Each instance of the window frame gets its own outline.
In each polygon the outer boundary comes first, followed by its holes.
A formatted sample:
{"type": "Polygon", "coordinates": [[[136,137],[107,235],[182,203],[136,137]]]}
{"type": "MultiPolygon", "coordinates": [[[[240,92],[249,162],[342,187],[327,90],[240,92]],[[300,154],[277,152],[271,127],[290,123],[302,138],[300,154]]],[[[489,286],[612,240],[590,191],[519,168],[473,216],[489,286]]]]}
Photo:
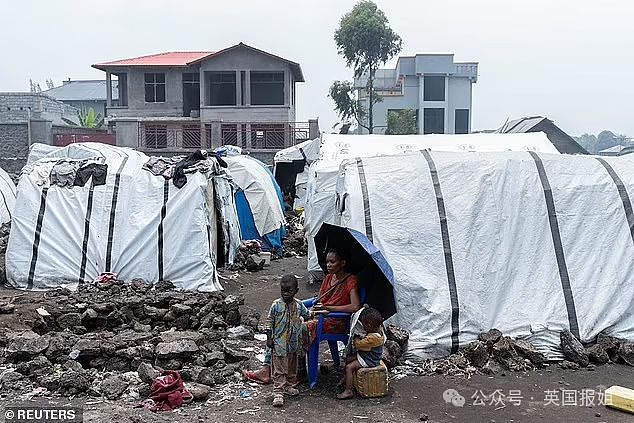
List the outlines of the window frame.
{"type": "Polygon", "coordinates": [[[144,72],[144,95],[145,103],[165,103],[167,98],[166,85],[166,74],[163,72],[144,72]],[[157,100],[158,96],[158,88],[162,86],[163,93],[163,100],[157,100]],[[153,94],[153,100],[148,100],[148,89],[150,86],[153,94]],[[157,80],[157,75],[162,75],[162,82],[157,80]],[[148,81],[148,76],[151,76],[152,81],[148,81]]]}
{"type": "Polygon", "coordinates": [[[454,134],[468,134],[469,132],[469,127],[470,109],[466,108],[459,108],[454,110],[454,134]],[[466,121],[465,132],[458,132],[457,128],[458,118],[458,112],[466,112],[466,121]]]}
{"type": "Polygon", "coordinates": [[[445,119],[446,109],[441,107],[424,107],[423,110],[423,134],[427,135],[428,134],[444,134],[446,130],[445,125],[445,119]],[[440,121],[442,124],[442,132],[432,132],[427,122],[431,119],[426,117],[426,110],[434,111],[442,110],[442,118],[440,121]]]}
{"type": "Polygon", "coordinates": [[[446,101],[446,85],[447,83],[445,75],[423,75],[423,101],[442,101],[442,102],[446,101]],[[428,84],[428,80],[435,80],[439,81],[442,80],[442,98],[437,98],[432,95],[434,94],[439,94],[434,92],[426,90],[429,85],[430,87],[432,83],[428,84]]]}
{"type": "Polygon", "coordinates": [[[272,71],[265,71],[251,70],[249,82],[250,90],[250,105],[255,106],[268,106],[273,107],[286,105],[286,94],[285,90],[286,82],[286,74],[284,70],[272,71]],[[259,103],[254,101],[254,92],[258,91],[254,88],[254,84],[266,84],[277,85],[281,84],[281,103],[259,103]],[[265,75],[266,74],[281,76],[280,80],[273,79],[269,81],[265,80],[257,80],[257,76],[265,75]]]}
{"type": "Polygon", "coordinates": [[[208,85],[209,98],[209,102],[206,106],[215,107],[234,107],[238,106],[237,85],[237,81],[236,72],[231,70],[225,71],[212,71],[206,72],[206,82],[208,85]],[[224,85],[233,85],[233,103],[225,104],[214,104],[214,86],[221,87],[224,85]],[[225,81],[221,78],[229,75],[232,75],[233,81],[225,81]],[[219,76],[221,80],[217,81],[214,81],[214,76],[219,76]]]}

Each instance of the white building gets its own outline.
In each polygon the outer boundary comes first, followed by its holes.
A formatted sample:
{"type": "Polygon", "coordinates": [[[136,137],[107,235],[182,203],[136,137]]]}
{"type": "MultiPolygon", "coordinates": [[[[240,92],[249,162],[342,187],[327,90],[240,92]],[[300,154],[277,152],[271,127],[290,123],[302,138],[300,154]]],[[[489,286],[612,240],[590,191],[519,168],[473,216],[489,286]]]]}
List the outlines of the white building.
{"type": "MultiPolygon", "coordinates": [[[[453,54],[418,54],[414,56],[400,56],[394,69],[378,69],[374,86],[377,93],[382,97],[382,101],[373,106],[374,133],[383,134],[387,126],[387,114],[391,111],[409,109],[416,110],[418,134],[442,133],[449,134],[462,134],[471,132],[472,98],[472,84],[477,81],[478,62],[454,62],[453,54]]],[[[367,75],[355,79],[354,83],[358,96],[367,111],[368,99],[366,89],[367,75]]],[[[362,127],[360,133],[368,133],[362,127]]]]}

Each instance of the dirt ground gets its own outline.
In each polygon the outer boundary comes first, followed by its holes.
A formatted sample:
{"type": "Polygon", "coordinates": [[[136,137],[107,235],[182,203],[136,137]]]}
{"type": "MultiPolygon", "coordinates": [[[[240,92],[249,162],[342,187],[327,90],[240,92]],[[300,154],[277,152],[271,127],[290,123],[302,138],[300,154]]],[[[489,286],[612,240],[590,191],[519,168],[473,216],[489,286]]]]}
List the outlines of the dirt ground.
{"type": "MultiPolygon", "coordinates": [[[[5,407],[27,404],[31,406],[75,406],[83,408],[85,422],[312,422],[453,422],[634,422],[634,416],[607,408],[599,403],[604,388],[614,385],[634,386],[634,367],[619,365],[597,366],[595,370],[563,370],[555,363],[544,369],[529,373],[503,373],[493,376],[475,375],[469,379],[441,375],[394,378],[391,382],[389,395],[379,399],[356,399],[348,401],[339,401],[334,398],[336,393],[334,385],[341,375],[335,368],[320,376],[318,389],[313,390],[303,389],[298,397],[289,399],[281,410],[270,407],[270,387],[249,384],[238,380],[222,387],[215,387],[207,403],[193,403],[171,412],[157,414],[144,409],[134,408],[135,404],[122,401],[113,402],[92,398],[38,398],[29,402],[6,398],[0,399],[3,416],[5,407]],[[465,400],[447,403],[443,397],[450,388],[465,400]]],[[[245,296],[245,306],[264,313],[273,299],[279,296],[278,278],[287,272],[305,278],[305,258],[288,258],[272,262],[270,267],[259,273],[223,272],[223,282],[228,293],[239,293],[245,296]]],[[[34,311],[26,308],[13,316],[11,325],[20,326],[34,311]]],[[[300,285],[300,297],[310,297],[318,288],[303,281],[300,285]]],[[[0,301],[11,296],[25,294],[5,290],[0,292],[0,301]]],[[[28,293],[36,297],[43,294],[28,293]]]]}

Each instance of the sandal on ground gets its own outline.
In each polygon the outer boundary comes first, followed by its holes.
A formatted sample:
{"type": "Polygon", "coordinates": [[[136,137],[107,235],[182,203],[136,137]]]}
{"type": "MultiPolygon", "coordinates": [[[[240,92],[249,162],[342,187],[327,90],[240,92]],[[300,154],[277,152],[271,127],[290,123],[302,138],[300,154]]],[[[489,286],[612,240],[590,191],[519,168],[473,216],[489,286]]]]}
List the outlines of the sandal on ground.
{"type": "Polygon", "coordinates": [[[242,370],[242,374],[244,378],[250,381],[260,384],[265,385],[270,383],[270,379],[269,381],[265,381],[258,378],[257,374],[253,371],[247,370],[242,370]]]}
{"type": "Polygon", "coordinates": [[[282,394],[276,394],[273,399],[273,406],[276,407],[282,407],[284,403],[284,399],[282,394]]]}

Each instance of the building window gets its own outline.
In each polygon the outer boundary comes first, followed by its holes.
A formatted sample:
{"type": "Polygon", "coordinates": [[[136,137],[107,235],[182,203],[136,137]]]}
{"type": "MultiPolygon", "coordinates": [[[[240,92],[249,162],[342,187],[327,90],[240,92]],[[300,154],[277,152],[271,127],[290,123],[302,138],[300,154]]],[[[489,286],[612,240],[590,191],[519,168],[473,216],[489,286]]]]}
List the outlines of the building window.
{"type": "Polygon", "coordinates": [[[246,85],[246,71],[241,71],[240,74],[240,86],[241,98],[240,96],[242,106],[245,106],[246,102],[245,83],[246,85]]]}
{"type": "Polygon", "coordinates": [[[145,148],[152,149],[160,149],[167,148],[167,125],[145,125],[145,148]]]}
{"type": "Polygon", "coordinates": [[[165,73],[145,73],[145,102],[165,102],[166,94],[165,73]]]}
{"type": "Polygon", "coordinates": [[[455,134],[467,134],[469,130],[469,109],[455,109],[455,134]]]}
{"type": "Polygon", "coordinates": [[[444,108],[424,108],[424,134],[440,134],[444,133],[444,108]]]}
{"type": "Polygon", "coordinates": [[[208,84],[210,88],[209,99],[209,105],[214,106],[236,106],[236,73],[231,71],[232,72],[209,72],[208,80],[208,84]]]}
{"type": "MultiPolygon", "coordinates": [[[[118,103],[119,106],[128,106],[127,80],[127,76],[126,72],[121,74],[116,74],[117,77],[118,103]]],[[[113,106],[116,103],[113,101],[113,106]]]]}
{"type": "Polygon", "coordinates": [[[284,72],[250,72],[251,105],[284,105],[284,72]]]}
{"type": "Polygon", "coordinates": [[[423,76],[424,92],[424,101],[445,101],[445,76],[423,76]]]}

